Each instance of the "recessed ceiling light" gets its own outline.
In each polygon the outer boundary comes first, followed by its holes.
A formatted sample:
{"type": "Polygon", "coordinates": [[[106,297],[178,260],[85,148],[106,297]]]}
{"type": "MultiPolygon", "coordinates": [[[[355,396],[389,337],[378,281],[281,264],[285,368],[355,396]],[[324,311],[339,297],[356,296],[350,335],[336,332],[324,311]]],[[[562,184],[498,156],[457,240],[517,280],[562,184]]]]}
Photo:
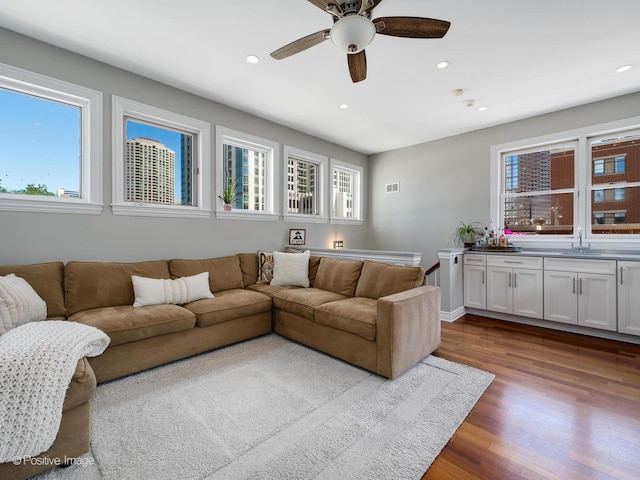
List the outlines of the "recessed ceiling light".
{"type": "Polygon", "coordinates": [[[488,107],[486,106],[481,106],[476,110],[480,111],[484,111],[488,109],[488,107]]]}
{"type": "Polygon", "coordinates": [[[345,103],[340,105],[340,108],[344,110],[348,109],[350,106],[351,105],[345,103]]]}
{"type": "Polygon", "coordinates": [[[254,55],[247,55],[246,57],[246,61],[249,63],[254,64],[259,63],[260,60],[258,56],[254,55]]]}
{"type": "Polygon", "coordinates": [[[631,69],[632,67],[631,63],[626,65],[624,65],[617,68],[615,70],[616,73],[620,73],[625,72],[631,69]]]}
{"type": "Polygon", "coordinates": [[[450,63],[448,62],[450,61],[441,61],[435,66],[439,69],[443,69],[448,67],[450,63]]]}

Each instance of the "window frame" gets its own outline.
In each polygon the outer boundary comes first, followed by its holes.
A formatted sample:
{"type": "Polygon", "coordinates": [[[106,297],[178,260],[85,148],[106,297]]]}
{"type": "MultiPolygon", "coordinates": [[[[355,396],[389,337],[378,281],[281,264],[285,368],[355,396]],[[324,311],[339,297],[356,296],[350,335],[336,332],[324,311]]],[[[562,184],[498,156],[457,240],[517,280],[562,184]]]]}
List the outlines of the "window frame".
{"type": "Polygon", "coordinates": [[[284,222],[323,223],[327,223],[328,219],[327,214],[327,193],[326,182],[328,157],[317,154],[286,145],[284,145],[283,150],[282,173],[282,205],[284,222]],[[291,158],[307,163],[316,165],[317,172],[316,181],[317,214],[313,215],[300,213],[294,213],[288,212],[288,163],[291,158]]]}
{"type": "Polygon", "coordinates": [[[112,210],[115,215],[190,218],[208,218],[210,214],[210,124],[207,122],[114,95],[112,99],[113,142],[112,189],[112,210]],[[155,124],[160,127],[179,130],[193,134],[196,154],[193,160],[195,177],[192,182],[195,187],[195,205],[174,205],[134,202],[125,201],[125,153],[126,147],[125,124],[127,119],[155,124]]]}
{"type": "Polygon", "coordinates": [[[364,168],[358,165],[331,158],[330,161],[329,187],[330,195],[330,224],[362,225],[364,221],[364,168]],[[353,197],[353,205],[354,217],[352,218],[337,216],[335,212],[333,200],[334,188],[333,182],[334,172],[339,170],[348,172],[356,175],[355,190],[353,197]]]}
{"type": "Polygon", "coordinates": [[[98,215],[102,213],[103,204],[102,187],[102,93],[98,91],[43,75],[0,63],[0,87],[19,93],[80,108],[81,145],[80,150],[80,198],[74,198],[24,195],[18,194],[0,193],[0,210],[5,211],[80,214],[98,215]]]}
{"type": "Polygon", "coordinates": [[[597,247],[628,248],[637,248],[640,244],[640,235],[628,234],[621,235],[605,234],[593,234],[591,230],[591,200],[592,190],[599,187],[591,181],[592,170],[591,143],[600,137],[615,134],[630,134],[640,129],[640,116],[626,119],[600,124],[502,144],[492,145],[490,149],[490,217],[496,225],[503,225],[504,220],[503,203],[504,185],[502,175],[502,154],[517,152],[527,149],[535,149],[564,142],[577,141],[575,165],[575,181],[576,197],[574,201],[574,235],[565,235],[519,236],[514,240],[520,245],[535,248],[565,248],[578,241],[577,227],[582,226],[585,233],[585,239],[597,247]]]}
{"type": "Polygon", "coordinates": [[[216,126],[216,206],[215,210],[217,218],[268,221],[277,221],[281,217],[278,213],[280,195],[276,195],[279,186],[278,177],[278,161],[280,157],[280,143],[221,126],[216,126]],[[229,144],[244,148],[259,150],[265,152],[265,210],[261,211],[238,209],[234,209],[224,212],[222,200],[218,197],[224,189],[225,160],[223,146],[229,144]]]}

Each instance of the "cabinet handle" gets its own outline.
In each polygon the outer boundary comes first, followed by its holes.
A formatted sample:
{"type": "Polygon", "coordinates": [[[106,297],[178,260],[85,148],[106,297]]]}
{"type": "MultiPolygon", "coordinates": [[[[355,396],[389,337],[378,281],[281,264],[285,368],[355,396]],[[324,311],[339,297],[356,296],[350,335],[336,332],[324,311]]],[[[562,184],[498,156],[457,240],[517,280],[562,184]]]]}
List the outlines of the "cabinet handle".
{"type": "Polygon", "coordinates": [[[516,261],[504,260],[504,263],[515,264],[521,264],[524,262],[520,261],[516,261]]]}
{"type": "Polygon", "coordinates": [[[572,294],[576,294],[576,280],[574,277],[572,280],[572,294]]]}
{"type": "Polygon", "coordinates": [[[482,283],[484,286],[485,282],[485,272],[483,269],[482,274],[482,283]]]}
{"type": "Polygon", "coordinates": [[[623,285],[623,266],[620,266],[620,285],[623,285]]]}
{"type": "Polygon", "coordinates": [[[508,286],[511,287],[512,285],[512,273],[509,273],[508,282],[508,286]]]}
{"type": "Polygon", "coordinates": [[[583,293],[583,280],[581,277],[579,280],[579,295],[582,295],[583,293]]]}
{"type": "Polygon", "coordinates": [[[516,288],[517,288],[517,273],[514,272],[513,277],[513,287],[516,288]]]}

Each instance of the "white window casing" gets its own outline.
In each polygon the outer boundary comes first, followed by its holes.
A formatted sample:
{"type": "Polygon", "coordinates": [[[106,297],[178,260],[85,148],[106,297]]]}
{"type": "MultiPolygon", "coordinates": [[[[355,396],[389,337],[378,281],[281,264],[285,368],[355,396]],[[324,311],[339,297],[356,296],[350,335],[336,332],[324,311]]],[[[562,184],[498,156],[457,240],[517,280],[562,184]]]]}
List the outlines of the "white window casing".
{"type": "Polygon", "coordinates": [[[91,89],[0,63],[0,87],[19,93],[76,107],[80,110],[80,180],[80,197],[78,198],[0,193],[0,210],[9,211],[55,213],[100,215],[103,207],[102,188],[102,93],[91,89]]]}
{"type": "Polygon", "coordinates": [[[235,219],[265,221],[277,221],[281,218],[278,212],[279,206],[279,198],[276,194],[280,186],[278,179],[278,162],[280,158],[280,145],[276,142],[220,126],[216,126],[216,192],[215,203],[216,217],[220,219],[235,219]],[[265,162],[263,175],[264,187],[263,210],[258,210],[234,208],[230,211],[223,211],[223,201],[219,197],[225,186],[225,167],[224,144],[264,154],[265,162]]]}
{"type": "Polygon", "coordinates": [[[327,208],[327,193],[329,186],[326,180],[329,161],[327,157],[286,145],[283,147],[282,178],[282,193],[283,217],[285,222],[320,223],[325,223],[328,221],[327,208]],[[316,166],[315,190],[313,192],[316,197],[316,214],[293,213],[288,211],[289,196],[288,183],[288,171],[290,159],[296,160],[316,166]]]}
{"type": "Polygon", "coordinates": [[[210,218],[210,123],[113,95],[112,104],[113,128],[113,150],[112,209],[114,215],[149,216],[187,218],[210,218]],[[193,135],[195,151],[192,183],[194,192],[192,205],[176,205],[153,203],[133,202],[125,200],[125,162],[126,130],[125,123],[127,119],[150,123],[162,128],[172,129],[193,135]]]}
{"type": "Polygon", "coordinates": [[[363,225],[363,211],[364,203],[363,168],[357,165],[331,158],[330,162],[331,206],[331,224],[340,224],[363,225]],[[350,216],[342,214],[336,204],[334,180],[334,175],[337,171],[353,177],[353,190],[351,193],[352,204],[347,207],[351,214],[350,216]]]}

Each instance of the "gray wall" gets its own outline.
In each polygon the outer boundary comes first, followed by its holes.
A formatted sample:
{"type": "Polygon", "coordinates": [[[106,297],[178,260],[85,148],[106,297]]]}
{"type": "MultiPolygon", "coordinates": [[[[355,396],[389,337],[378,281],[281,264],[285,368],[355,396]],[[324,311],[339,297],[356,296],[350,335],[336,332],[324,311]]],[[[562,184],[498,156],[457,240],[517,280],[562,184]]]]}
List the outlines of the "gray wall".
{"type": "Polygon", "coordinates": [[[387,249],[422,252],[422,263],[426,268],[438,261],[437,249],[452,247],[451,235],[460,221],[467,223],[475,221],[488,226],[490,211],[490,146],[637,116],[640,112],[640,92],[619,97],[510,123],[371,156],[369,163],[369,208],[371,212],[368,247],[372,249],[387,249]],[[385,194],[385,184],[400,181],[400,193],[385,194]]]}
{"type": "MultiPolygon", "coordinates": [[[[60,260],[132,261],[165,258],[205,258],[240,252],[282,248],[287,242],[289,228],[307,228],[307,246],[327,248],[336,237],[344,240],[347,248],[366,248],[366,226],[358,226],[226,220],[217,220],[214,214],[208,219],[182,219],[114,216],[111,212],[111,95],[116,95],[209,122],[212,128],[212,167],[215,153],[215,126],[220,125],[319,154],[364,166],[366,175],[367,156],[362,154],[159,83],[0,28],[0,62],[104,92],[104,108],[103,131],[103,212],[100,216],[84,215],[0,212],[0,264],[23,263],[60,260]]],[[[215,185],[215,166],[211,171],[211,186],[215,185]]]]}

